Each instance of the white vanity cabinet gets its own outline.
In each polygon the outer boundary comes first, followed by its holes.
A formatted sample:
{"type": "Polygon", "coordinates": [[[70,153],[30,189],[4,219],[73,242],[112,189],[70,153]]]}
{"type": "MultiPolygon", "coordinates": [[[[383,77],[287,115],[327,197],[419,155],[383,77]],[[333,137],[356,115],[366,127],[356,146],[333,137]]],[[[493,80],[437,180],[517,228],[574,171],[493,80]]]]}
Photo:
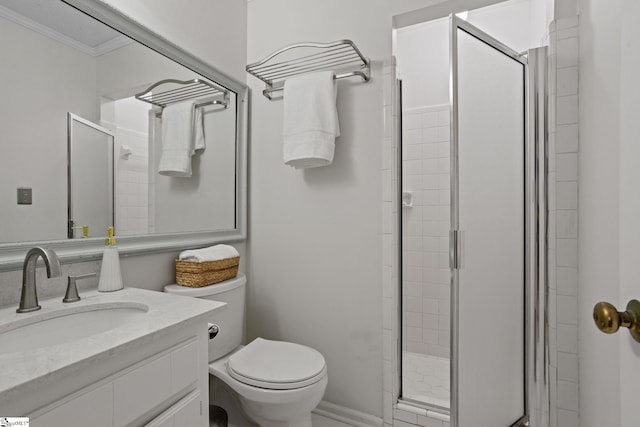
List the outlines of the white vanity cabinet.
{"type": "Polygon", "coordinates": [[[196,336],[186,341],[182,342],[111,375],[96,384],[84,388],[37,411],[30,416],[31,426],[36,427],[63,426],[68,427],[114,427],[137,426],[171,427],[186,426],[208,426],[208,389],[199,378],[206,369],[206,359],[202,358],[199,349],[202,345],[196,336]]]}
{"type": "Polygon", "coordinates": [[[0,348],[0,417],[29,417],[31,427],[167,427],[208,427],[208,340],[207,321],[214,312],[226,308],[224,303],[134,288],[126,288],[117,292],[100,293],[96,291],[85,292],[81,301],[66,305],[57,298],[41,301],[43,309],[33,314],[16,314],[15,307],[0,308],[0,339],[6,330],[35,322],[46,329],[48,320],[68,316],[73,319],[72,313],[88,313],[83,319],[95,333],[75,337],[78,328],[69,328],[62,331],[63,342],[52,344],[37,333],[25,341],[16,334],[5,334],[7,339],[0,348]],[[105,320],[95,312],[124,306],[144,307],[142,314],[127,319],[125,323],[101,329],[105,320]]]}

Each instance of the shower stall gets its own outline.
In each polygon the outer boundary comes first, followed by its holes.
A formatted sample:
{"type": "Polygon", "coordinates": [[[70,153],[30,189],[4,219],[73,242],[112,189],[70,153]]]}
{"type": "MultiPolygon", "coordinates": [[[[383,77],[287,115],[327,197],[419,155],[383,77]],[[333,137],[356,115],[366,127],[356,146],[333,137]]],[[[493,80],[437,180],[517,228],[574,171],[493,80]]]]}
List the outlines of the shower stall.
{"type": "MultiPolygon", "coordinates": [[[[526,425],[544,426],[547,401],[545,288],[546,220],[546,47],[522,51],[513,49],[461,17],[454,15],[423,23],[420,37],[412,37],[425,52],[425,63],[411,70],[401,48],[396,48],[402,125],[398,164],[399,220],[400,302],[399,400],[402,404],[448,416],[455,427],[502,427],[526,425]],[[427,81],[429,85],[412,83],[412,79],[427,81]]],[[[411,47],[411,28],[397,35],[396,43],[411,47]]],[[[479,22],[486,16],[478,12],[479,22]]]]}

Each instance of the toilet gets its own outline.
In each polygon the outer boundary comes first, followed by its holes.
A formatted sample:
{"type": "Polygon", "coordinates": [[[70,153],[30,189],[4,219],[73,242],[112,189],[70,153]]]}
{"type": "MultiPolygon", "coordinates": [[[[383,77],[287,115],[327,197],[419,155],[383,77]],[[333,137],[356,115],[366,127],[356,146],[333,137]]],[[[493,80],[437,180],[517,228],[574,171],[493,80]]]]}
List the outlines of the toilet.
{"type": "Polygon", "coordinates": [[[245,294],[246,278],[242,273],[235,278],[215,284],[197,288],[193,288],[176,285],[165,286],[165,292],[178,295],[209,299],[227,303],[226,309],[216,312],[209,321],[209,373],[221,381],[234,392],[246,416],[262,427],[312,427],[311,412],[321,401],[327,385],[327,370],[324,358],[319,352],[309,347],[294,343],[257,338],[245,346],[241,345],[244,322],[245,294]]]}

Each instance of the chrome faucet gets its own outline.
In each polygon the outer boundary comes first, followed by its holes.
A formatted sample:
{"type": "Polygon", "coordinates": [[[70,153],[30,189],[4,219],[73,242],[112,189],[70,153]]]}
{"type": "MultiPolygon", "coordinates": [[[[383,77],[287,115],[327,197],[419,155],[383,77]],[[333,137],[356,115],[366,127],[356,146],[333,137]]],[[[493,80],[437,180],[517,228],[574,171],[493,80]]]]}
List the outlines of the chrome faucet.
{"type": "Polygon", "coordinates": [[[36,247],[29,250],[26,255],[23,266],[23,278],[20,303],[17,312],[22,313],[36,311],[42,307],[38,304],[36,288],[36,263],[39,256],[43,258],[47,271],[47,276],[50,278],[59,276],[61,272],[60,262],[56,254],[53,250],[39,247],[36,247]]]}

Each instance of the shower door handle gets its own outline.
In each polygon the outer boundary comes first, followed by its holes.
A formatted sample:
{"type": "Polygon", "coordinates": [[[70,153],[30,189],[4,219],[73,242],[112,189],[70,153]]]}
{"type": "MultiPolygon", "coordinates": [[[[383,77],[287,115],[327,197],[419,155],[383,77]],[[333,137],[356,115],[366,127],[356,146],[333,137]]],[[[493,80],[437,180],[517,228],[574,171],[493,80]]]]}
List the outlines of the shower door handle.
{"type": "Polygon", "coordinates": [[[463,232],[460,230],[450,230],[449,235],[449,264],[451,269],[458,269],[458,270],[462,268],[462,254],[463,232]]]}
{"type": "Polygon", "coordinates": [[[640,301],[633,299],[628,304],[625,312],[620,312],[611,304],[607,302],[599,302],[594,306],[593,317],[597,327],[602,332],[610,334],[618,331],[621,326],[629,328],[629,332],[636,341],[640,342],[640,301]]]}

